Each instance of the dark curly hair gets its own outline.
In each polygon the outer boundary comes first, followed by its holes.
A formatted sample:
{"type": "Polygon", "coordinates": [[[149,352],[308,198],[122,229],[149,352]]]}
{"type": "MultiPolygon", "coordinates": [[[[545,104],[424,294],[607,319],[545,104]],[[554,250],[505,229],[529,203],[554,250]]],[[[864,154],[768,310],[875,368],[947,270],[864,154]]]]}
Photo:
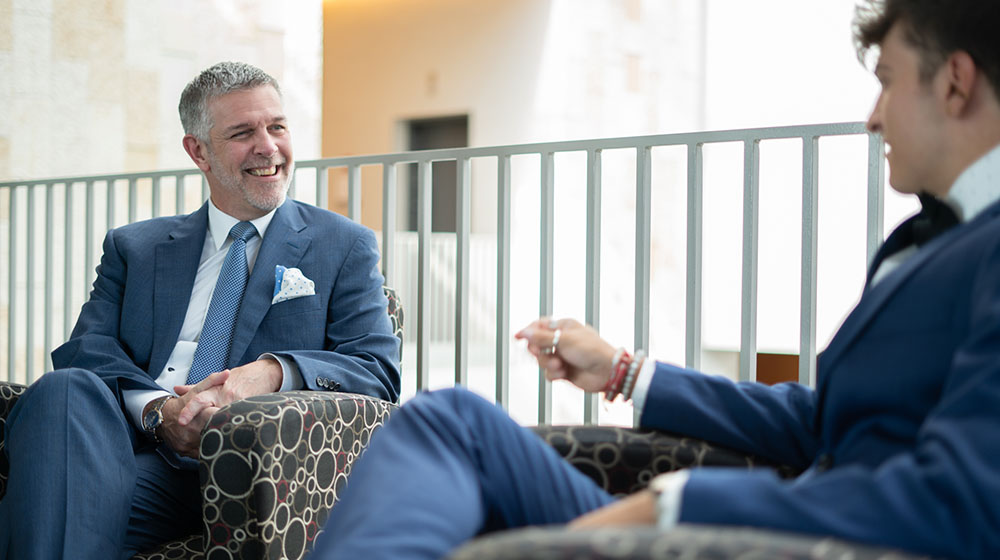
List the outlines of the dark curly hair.
{"type": "Polygon", "coordinates": [[[859,59],[863,64],[869,51],[883,42],[890,29],[897,23],[903,25],[904,39],[920,53],[920,78],[928,82],[949,55],[956,51],[963,51],[969,54],[977,66],[986,76],[995,94],[1000,94],[1000,0],[866,0],[856,7],[854,23],[854,39],[859,59]]]}

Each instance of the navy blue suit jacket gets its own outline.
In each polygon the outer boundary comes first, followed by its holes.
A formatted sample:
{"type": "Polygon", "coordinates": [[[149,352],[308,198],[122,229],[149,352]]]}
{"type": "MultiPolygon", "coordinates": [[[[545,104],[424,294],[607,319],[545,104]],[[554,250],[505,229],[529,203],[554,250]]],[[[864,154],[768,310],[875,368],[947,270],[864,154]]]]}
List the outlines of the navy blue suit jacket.
{"type": "MultiPolygon", "coordinates": [[[[736,382],[658,363],[641,419],[643,425],[690,434],[808,470],[794,481],[781,481],[770,472],[705,469],[694,471],[682,495],[681,522],[735,524],[831,535],[962,558],[1000,558],[1000,202],[988,208],[972,221],[959,226],[928,243],[874,286],[867,286],[858,304],[818,360],[818,390],[791,383],[772,387],[736,382]]],[[[888,247],[908,224],[904,224],[886,241],[888,247]]]]}
{"type": "MultiPolygon", "coordinates": [[[[379,255],[373,232],[337,214],[289,199],[275,213],[265,233],[239,311],[228,367],[250,363],[267,351],[296,363],[308,388],[315,390],[322,388],[369,395],[396,402],[400,390],[399,341],[393,334],[382,289],[383,278],[377,267],[379,255]],[[315,294],[272,304],[276,265],[298,268],[315,283],[315,294]]],[[[84,304],[70,339],[51,354],[55,368],[75,367],[90,370],[101,377],[121,401],[122,389],[160,389],[156,382],[176,344],[188,306],[207,231],[207,203],[190,215],[157,218],[109,230],[90,299],[84,304]]]]}

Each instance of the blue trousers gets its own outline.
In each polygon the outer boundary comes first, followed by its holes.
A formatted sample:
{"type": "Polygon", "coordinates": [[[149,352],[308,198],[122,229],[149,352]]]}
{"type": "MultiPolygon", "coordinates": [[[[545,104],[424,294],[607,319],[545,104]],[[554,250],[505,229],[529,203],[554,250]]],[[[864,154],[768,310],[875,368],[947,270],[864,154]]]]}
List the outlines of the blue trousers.
{"type": "Polygon", "coordinates": [[[171,539],[190,534],[201,527],[200,498],[198,472],[171,468],[130,423],[111,390],[95,374],[78,368],[48,372],[28,388],[11,411],[6,424],[6,452],[10,461],[7,493],[0,501],[0,557],[20,560],[69,558],[80,559],[127,558],[171,539]]]}
{"type": "Polygon", "coordinates": [[[310,559],[319,560],[364,558],[368,559],[441,558],[466,541],[483,532],[523,526],[564,523],[614,500],[611,496],[565,461],[536,435],[514,423],[500,408],[465,390],[457,388],[421,394],[395,412],[383,428],[376,432],[367,451],[355,464],[341,500],[335,505],[310,559]]]}

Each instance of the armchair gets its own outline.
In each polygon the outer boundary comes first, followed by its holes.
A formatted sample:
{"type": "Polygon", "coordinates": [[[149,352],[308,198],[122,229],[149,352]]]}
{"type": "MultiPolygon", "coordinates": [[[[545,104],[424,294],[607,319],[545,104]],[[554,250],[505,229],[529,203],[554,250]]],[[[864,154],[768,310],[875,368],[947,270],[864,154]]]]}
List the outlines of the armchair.
{"type": "MultiPolygon", "coordinates": [[[[310,550],[350,472],[353,461],[363,452],[373,431],[383,423],[396,405],[373,397],[348,393],[303,391],[256,396],[227,405],[213,416],[202,432],[199,471],[202,497],[203,531],[133,557],[142,560],[192,560],[206,558],[267,558],[300,559],[310,550]]],[[[26,386],[0,381],[0,498],[6,491],[8,467],[4,446],[4,426],[7,415],[26,386]]],[[[390,319],[402,353],[403,311],[394,289],[384,287],[390,319]]]]}
{"type": "MultiPolygon", "coordinates": [[[[660,532],[653,528],[612,528],[594,531],[569,531],[562,527],[529,528],[496,533],[479,538],[464,546],[452,555],[452,560],[535,560],[561,558],[618,559],[750,559],[781,558],[785,560],[813,560],[851,558],[855,560],[916,560],[920,557],[882,548],[852,543],[837,539],[741,527],[682,525],[670,532],[660,532]]],[[[538,426],[533,430],[577,468],[614,495],[624,495],[643,489],[656,474],[690,467],[716,466],[776,469],[782,477],[794,477],[797,473],[789,467],[771,464],[757,457],[718,447],[703,441],[653,430],[590,426],[538,426]]]]}

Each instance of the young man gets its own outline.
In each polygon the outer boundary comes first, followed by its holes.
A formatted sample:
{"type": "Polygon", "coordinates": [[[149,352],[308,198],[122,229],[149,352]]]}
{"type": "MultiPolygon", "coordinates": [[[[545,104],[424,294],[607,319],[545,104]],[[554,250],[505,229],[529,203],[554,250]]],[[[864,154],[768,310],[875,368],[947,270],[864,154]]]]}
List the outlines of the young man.
{"type": "Polygon", "coordinates": [[[277,82],[263,71],[243,63],[220,63],[202,72],[184,89],[179,108],[185,131],[183,147],[207,178],[212,197],[197,212],[184,216],[157,218],[108,231],[94,288],[68,341],[52,353],[55,368],[28,388],[7,418],[6,450],[10,463],[8,490],[0,504],[0,558],[35,559],[72,558],[124,558],[202,528],[197,458],[200,431],[217,408],[248,396],[300,388],[341,390],[397,400],[399,389],[398,343],[388,321],[374,233],[338,215],[284,198],[293,172],[291,138],[277,82]]]}
{"type": "Polygon", "coordinates": [[[565,379],[589,391],[624,392],[641,412],[641,425],[695,436],[806,469],[796,480],[785,481],[768,472],[733,469],[702,469],[662,475],[646,490],[617,502],[496,408],[462,389],[419,396],[395,414],[360,461],[318,544],[313,558],[438,558],[486,529],[569,522],[576,527],[656,523],[666,531],[678,523],[750,526],[841,538],[947,556],[971,558],[1000,558],[1000,449],[995,443],[1000,427],[1000,149],[1000,3],[990,0],[885,0],[859,10],[857,34],[861,53],[875,44],[881,48],[875,73],[883,87],[867,125],[886,139],[893,188],[905,193],[919,193],[925,209],[893,231],[873,263],[863,297],[818,361],[818,388],[735,383],[666,364],[619,355],[590,328],[570,320],[539,320],[518,333],[551,379],[565,379]]]}

